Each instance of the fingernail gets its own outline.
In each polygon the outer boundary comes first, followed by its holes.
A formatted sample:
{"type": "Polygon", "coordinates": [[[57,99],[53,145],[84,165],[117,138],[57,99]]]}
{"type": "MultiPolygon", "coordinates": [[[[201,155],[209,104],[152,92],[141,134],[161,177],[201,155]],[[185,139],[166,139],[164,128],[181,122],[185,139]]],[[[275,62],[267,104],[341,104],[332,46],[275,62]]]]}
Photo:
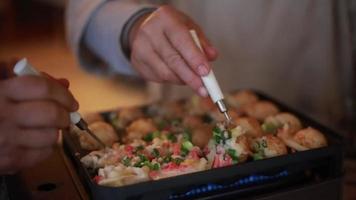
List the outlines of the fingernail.
{"type": "Polygon", "coordinates": [[[72,105],[73,109],[74,110],[78,110],[79,108],[79,104],[75,99],[73,106],[72,105]]]}
{"type": "Polygon", "coordinates": [[[197,69],[200,76],[203,76],[208,75],[209,72],[207,66],[204,65],[204,64],[200,64],[202,65],[199,65],[197,69]]]}
{"type": "Polygon", "coordinates": [[[202,97],[207,97],[208,95],[208,93],[205,87],[200,87],[198,91],[199,95],[202,97]]]}
{"type": "Polygon", "coordinates": [[[214,47],[209,47],[209,49],[210,53],[214,55],[215,56],[217,56],[218,52],[214,47]]]}

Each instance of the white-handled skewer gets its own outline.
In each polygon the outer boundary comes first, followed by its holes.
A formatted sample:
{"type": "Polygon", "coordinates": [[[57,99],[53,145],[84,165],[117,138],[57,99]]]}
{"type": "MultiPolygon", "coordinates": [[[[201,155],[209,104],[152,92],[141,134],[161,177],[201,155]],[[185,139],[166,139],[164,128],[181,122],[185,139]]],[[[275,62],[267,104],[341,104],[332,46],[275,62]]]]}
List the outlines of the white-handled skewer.
{"type": "MultiPolygon", "coordinates": [[[[227,121],[229,122],[231,121],[231,117],[229,116],[227,108],[224,102],[224,97],[219,85],[214,74],[213,70],[211,69],[208,75],[201,77],[204,85],[206,88],[212,100],[217,106],[220,112],[223,113],[227,121]]],[[[202,52],[204,53],[204,51],[202,47],[198,36],[195,30],[190,30],[190,33],[195,43],[202,52]]]]}
{"type": "MultiPolygon", "coordinates": [[[[30,75],[41,76],[41,75],[34,67],[29,64],[26,58],[22,58],[19,62],[18,61],[14,67],[13,71],[17,76],[30,75]]],[[[90,130],[88,127],[88,124],[86,123],[78,112],[71,112],[70,114],[70,118],[71,122],[75,125],[80,129],[85,131],[91,135],[102,147],[103,147],[107,146],[92,132],[90,130]]]]}

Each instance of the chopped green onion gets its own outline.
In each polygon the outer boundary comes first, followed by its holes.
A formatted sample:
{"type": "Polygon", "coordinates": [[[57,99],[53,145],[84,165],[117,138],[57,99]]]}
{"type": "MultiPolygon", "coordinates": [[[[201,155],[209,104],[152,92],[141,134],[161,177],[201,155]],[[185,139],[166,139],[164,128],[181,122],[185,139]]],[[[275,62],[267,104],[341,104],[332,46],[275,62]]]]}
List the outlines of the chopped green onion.
{"type": "Polygon", "coordinates": [[[168,123],[167,121],[163,120],[157,123],[159,124],[157,125],[159,129],[160,130],[161,130],[167,127],[168,123]]]}
{"type": "Polygon", "coordinates": [[[181,148],[181,156],[185,157],[186,156],[188,155],[190,150],[194,147],[192,143],[190,141],[186,141],[182,143],[181,148]]]}
{"type": "Polygon", "coordinates": [[[192,139],[191,135],[190,131],[189,131],[187,128],[183,134],[183,141],[191,141],[191,137],[192,139]]]}
{"type": "Polygon", "coordinates": [[[152,163],[150,169],[155,171],[160,170],[160,164],[158,163],[154,163],[153,165],[152,163]]]}
{"type": "Polygon", "coordinates": [[[159,149],[154,148],[151,153],[153,157],[157,158],[158,156],[159,158],[160,154],[158,150],[159,149]]]}
{"type": "Polygon", "coordinates": [[[172,159],[172,161],[173,162],[178,165],[184,161],[184,159],[180,158],[176,158],[172,159]]]}
{"type": "Polygon", "coordinates": [[[131,159],[129,157],[125,156],[122,160],[122,163],[126,166],[130,166],[131,164],[131,159]]]}
{"type": "Polygon", "coordinates": [[[253,154],[253,156],[252,156],[254,160],[259,160],[263,159],[263,155],[262,152],[257,153],[253,154]]]}
{"type": "Polygon", "coordinates": [[[213,137],[216,144],[220,144],[223,140],[223,137],[222,132],[219,127],[214,127],[213,130],[213,137]]]}
{"type": "Polygon", "coordinates": [[[138,162],[133,165],[135,167],[142,167],[143,165],[143,163],[142,162],[138,162]]]}
{"type": "Polygon", "coordinates": [[[167,139],[171,141],[172,142],[177,142],[177,136],[176,138],[175,134],[171,133],[169,133],[167,137],[167,139]]]}
{"type": "Polygon", "coordinates": [[[146,134],[143,138],[143,140],[147,142],[151,142],[153,140],[153,136],[152,133],[150,133],[146,134]]]}
{"type": "Polygon", "coordinates": [[[263,151],[265,147],[266,148],[267,148],[267,144],[265,140],[260,140],[262,141],[256,141],[253,146],[254,146],[254,149],[259,152],[259,151],[263,151]]]}
{"type": "Polygon", "coordinates": [[[213,129],[213,132],[220,134],[221,134],[222,130],[217,126],[216,125],[213,129]]]}
{"type": "Polygon", "coordinates": [[[172,126],[179,126],[181,124],[182,120],[179,118],[172,120],[171,123],[172,126]]]}
{"type": "Polygon", "coordinates": [[[190,141],[186,141],[182,143],[182,148],[186,149],[186,150],[190,151],[194,146],[190,141]]]}
{"type": "Polygon", "coordinates": [[[267,133],[273,133],[273,134],[277,132],[277,129],[280,127],[272,123],[263,123],[261,126],[262,130],[267,133]]]}
{"type": "Polygon", "coordinates": [[[148,159],[145,155],[141,154],[139,154],[138,157],[140,158],[140,162],[148,161],[148,159]]]}
{"type": "Polygon", "coordinates": [[[142,145],[140,145],[136,147],[134,151],[134,153],[136,153],[140,151],[144,150],[144,146],[142,145]]]}
{"type": "Polygon", "coordinates": [[[139,167],[148,166],[150,163],[146,156],[145,156],[141,154],[138,155],[138,156],[140,159],[140,161],[136,162],[134,165],[134,167],[139,167]]]}
{"type": "Polygon", "coordinates": [[[187,156],[189,154],[189,150],[182,148],[181,147],[181,151],[180,155],[183,157],[187,156]]]}
{"type": "Polygon", "coordinates": [[[228,150],[227,148],[227,154],[231,157],[235,164],[236,163],[237,163],[239,159],[238,158],[236,150],[234,149],[229,148],[228,150]]]}
{"type": "Polygon", "coordinates": [[[155,138],[160,137],[160,132],[159,131],[155,131],[151,134],[153,134],[153,138],[155,138]]]}
{"type": "Polygon", "coordinates": [[[147,142],[151,142],[154,138],[156,138],[160,136],[160,132],[159,131],[156,131],[149,133],[144,136],[143,139],[143,140],[147,142]]]}
{"type": "Polygon", "coordinates": [[[267,148],[268,147],[267,142],[266,140],[262,140],[261,142],[261,146],[264,148],[267,148]]]}
{"type": "Polygon", "coordinates": [[[163,158],[163,163],[167,163],[171,162],[172,158],[171,155],[168,155],[163,158]]]}

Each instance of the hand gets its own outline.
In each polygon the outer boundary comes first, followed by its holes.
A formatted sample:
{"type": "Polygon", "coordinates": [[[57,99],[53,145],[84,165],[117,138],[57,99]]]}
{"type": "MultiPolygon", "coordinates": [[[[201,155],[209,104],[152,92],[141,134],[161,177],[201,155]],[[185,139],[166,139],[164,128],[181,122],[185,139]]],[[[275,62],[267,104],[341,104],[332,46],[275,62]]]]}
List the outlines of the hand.
{"type": "Polygon", "coordinates": [[[169,6],[162,6],[150,15],[143,17],[134,25],[130,34],[131,56],[131,61],[134,67],[140,74],[146,80],[158,82],[166,82],[178,84],[187,84],[201,96],[207,96],[207,92],[203,85],[200,77],[208,74],[210,70],[209,62],[217,58],[217,51],[211,45],[201,30],[189,17],[169,6]],[[204,53],[201,52],[194,42],[189,32],[190,28],[196,30],[201,41],[204,53]]]}
{"type": "Polygon", "coordinates": [[[55,79],[46,74],[44,77],[28,76],[16,77],[0,81],[0,170],[0,174],[14,172],[20,169],[31,166],[47,157],[52,152],[52,147],[56,142],[58,138],[58,130],[69,126],[70,122],[69,113],[78,109],[78,104],[68,89],[69,83],[66,79],[55,79]]]}

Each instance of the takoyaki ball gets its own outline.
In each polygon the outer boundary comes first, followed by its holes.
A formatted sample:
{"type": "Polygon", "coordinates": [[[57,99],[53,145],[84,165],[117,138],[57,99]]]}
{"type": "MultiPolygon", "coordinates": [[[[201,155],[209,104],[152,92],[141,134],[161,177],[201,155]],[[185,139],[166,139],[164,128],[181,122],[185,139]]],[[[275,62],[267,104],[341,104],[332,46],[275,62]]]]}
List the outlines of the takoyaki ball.
{"type": "Polygon", "coordinates": [[[269,116],[276,115],[279,111],[279,110],[276,105],[268,101],[258,101],[258,102],[251,104],[247,105],[244,109],[244,112],[249,116],[255,118],[260,121],[262,121],[268,117],[269,116]]]}
{"type": "MultiPolygon", "coordinates": [[[[108,146],[112,146],[114,143],[118,141],[118,136],[115,131],[113,127],[109,124],[101,121],[97,121],[89,125],[88,127],[104,144],[108,146]]],[[[90,150],[96,150],[101,148],[100,144],[96,141],[87,133],[83,131],[79,136],[79,138],[80,144],[83,149],[90,150]]]]}
{"type": "Polygon", "coordinates": [[[183,121],[182,123],[185,128],[192,128],[201,126],[203,123],[203,121],[201,117],[196,115],[186,115],[185,117],[184,115],[183,121]]]}
{"type": "Polygon", "coordinates": [[[211,112],[217,110],[216,106],[211,100],[209,97],[203,98],[198,96],[194,96],[190,99],[191,100],[187,102],[186,109],[187,110],[189,114],[196,115],[200,115],[211,112]]]}
{"type": "Polygon", "coordinates": [[[239,110],[240,109],[245,106],[249,104],[256,103],[258,100],[258,96],[254,93],[251,91],[247,90],[243,90],[234,94],[228,95],[227,96],[227,103],[235,108],[239,110]]]}
{"type": "Polygon", "coordinates": [[[236,144],[234,150],[235,148],[238,158],[238,162],[241,163],[246,161],[251,154],[251,150],[249,145],[248,138],[244,135],[237,137],[235,142],[236,144]]]}
{"type": "Polygon", "coordinates": [[[124,128],[131,123],[131,122],[144,116],[144,115],[141,110],[141,109],[133,107],[129,107],[131,108],[124,108],[114,114],[115,116],[114,118],[113,116],[112,122],[116,127],[122,129],[124,128]]]}
{"type": "Polygon", "coordinates": [[[234,120],[235,124],[241,126],[242,129],[245,134],[250,137],[259,137],[263,135],[263,134],[260,123],[255,118],[249,117],[241,117],[234,120]]]}
{"type": "Polygon", "coordinates": [[[299,131],[294,135],[293,140],[299,144],[309,149],[313,149],[327,146],[327,140],[323,134],[319,131],[313,128],[309,127],[299,131]]]}
{"type": "Polygon", "coordinates": [[[277,131],[277,129],[283,128],[285,125],[286,127],[284,128],[287,128],[289,132],[294,133],[298,131],[302,128],[302,124],[299,119],[295,116],[289,113],[279,113],[279,114],[272,116],[267,117],[264,122],[262,126],[263,131],[269,133],[276,133],[277,131]]]}
{"type": "Polygon", "coordinates": [[[89,124],[93,123],[97,121],[104,121],[104,120],[101,114],[97,113],[88,113],[83,116],[83,117],[85,121],[89,124]]]}
{"type": "MultiPolygon", "coordinates": [[[[225,121],[226,119],[224,115],[220,111],[216,110],[214,112],[210,112],[209,115],[213,120],[213,121],[218,122],[225,121]]],[[[236,110],[232,110],[232,109],[228,111],[229,116],[230,116],[232,120],[233,118],[233,120],[238,118],[240,116],[238,112],[236,110]]]]}
{"type": "Polygon", "coordinates": [[[266,135],[255,139],[251,145],[254,152],[254,158],[256,159],[260,159],[273,157],[287,154],[288,153],[287,148],[283,141],[277,137],[272,135],[266,135]]]}
{"type": "Polygon", "coordinates": [[[182,102],[178,101],[168,101],[170,102],[166,102],[161,105],[162,106],[162,110],[161,110],[163,117],[164,117],[168,119],[173,119],[182,118],[185,114],[185,110],[184,105],[182,102]]]}
{"type": "Polygon", "coordinates": [[[211,140],[212,134],[212,126],[207,124],[202,124],[200,125],[195,127],[191,129],[192,135],[192,143],[197,146],[198,146],[203,149],[204,148],[208,145],[210,138],[211,140]]]}
{"type": "Polygon", "coordinates": [[[126,129],[127,136],[122,140],[125,142],[130,142],[135,140],[136,139],[141,139],[147,134],[153,132],[157,130],[157,128],[154,123],[152,119],[146,118],[143,118],[133,121],[126,129]]]}

